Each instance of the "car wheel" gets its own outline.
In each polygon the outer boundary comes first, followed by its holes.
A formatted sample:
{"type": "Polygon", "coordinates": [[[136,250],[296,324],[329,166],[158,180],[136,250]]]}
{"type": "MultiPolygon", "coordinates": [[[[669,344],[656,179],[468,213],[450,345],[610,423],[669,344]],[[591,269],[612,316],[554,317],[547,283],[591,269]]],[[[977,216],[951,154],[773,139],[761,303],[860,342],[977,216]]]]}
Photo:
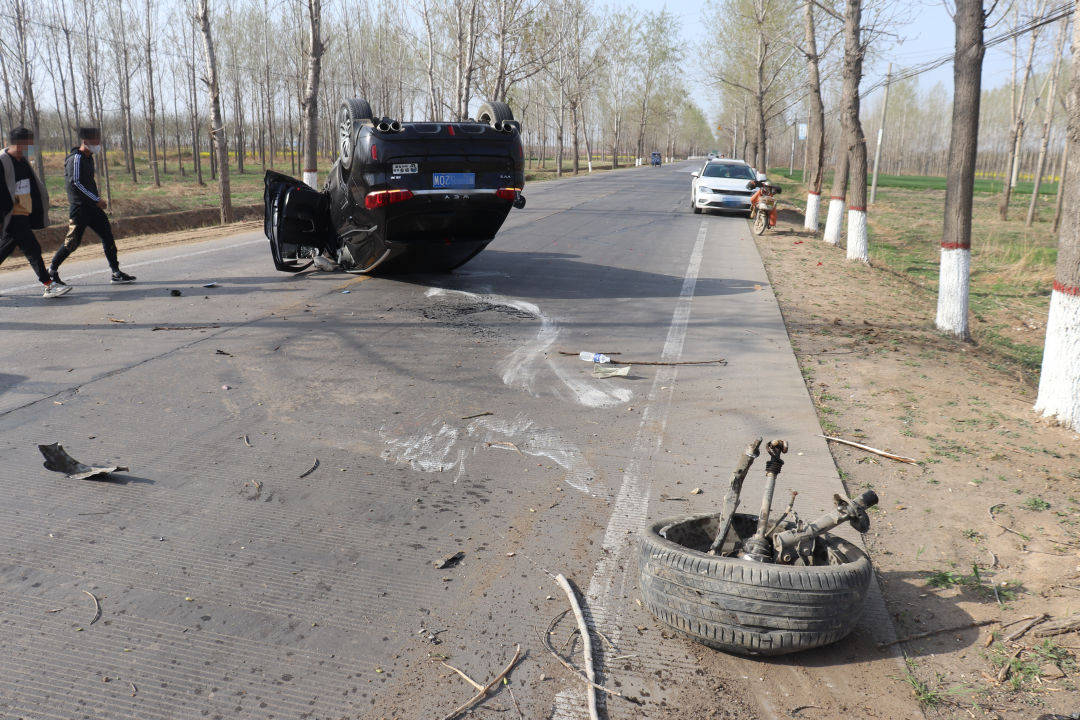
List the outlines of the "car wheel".
{"type": "Polygon", "coordinates": [[[337,119],[339,152],[340,162],[344,175],[351,167],[355,134],[357,124],[364,121],[372,122],[373,114],[370,105],[366,100],[359,98],[352,98],[344,101],[339,108],[337,119]]]}
{"type": "MultiPolygon", "coordinates": [[[[851,632],[860,616],[872,575],[872,567],[866,555],[851,543],[830,534],[820,536],[835,564],[804,566],[751,562],[740,558],[708,554],[696,548],[706,549],[718,524],[715,514],[688,518],[674,518],[653,523],[642,534],[639,549],[640,587],[645,606],[661,621],[700,643],[731,653],[763,655],[778,655],[822,646],[839,640],[851,632]]],[[[752,535],[757,516],[735,514],[736,524],[744,524],[748,533],[752,535]]]]}
{"type": "Polygon", "coordinates": [[[692,198],[691,202],[691,206],[695,214],[701,214],[702,210],[702,208],[698,207],[696,202],[697,201],[692,198]]]}
{"type": "Polygon", "coordinates": [[[491,101],[487,101],[482,104],[478,110],[477,119],[479,122],[489,124],[497,128],[501,127],[501,124],[505,122],[514,122],[514,117],[509,105],[505,102],[491,101]]]}

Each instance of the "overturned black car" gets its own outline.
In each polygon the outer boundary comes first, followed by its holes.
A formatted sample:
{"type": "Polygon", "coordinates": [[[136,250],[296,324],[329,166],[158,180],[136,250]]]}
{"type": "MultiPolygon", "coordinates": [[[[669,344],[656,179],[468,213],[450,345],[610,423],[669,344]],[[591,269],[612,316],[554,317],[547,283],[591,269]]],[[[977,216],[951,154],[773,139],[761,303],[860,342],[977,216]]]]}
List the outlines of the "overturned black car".
{"type": "Polygon", "coordinates": [[[354,273],[447,271],[466,263],[492,241],[512,207],[523,207],[524,166],[520,127],[506,103],[490,102],[482,104],[477,119],[459,122],[405,122],[374,118],[368,103],[358,98],[343,102],[337,117],[339,153],[322,192],[288,176],[269,170],[264,177],[265,229],[276,269],[287,272],[300,272],[314,263],[321,269],[337,268],[354,273]]]}

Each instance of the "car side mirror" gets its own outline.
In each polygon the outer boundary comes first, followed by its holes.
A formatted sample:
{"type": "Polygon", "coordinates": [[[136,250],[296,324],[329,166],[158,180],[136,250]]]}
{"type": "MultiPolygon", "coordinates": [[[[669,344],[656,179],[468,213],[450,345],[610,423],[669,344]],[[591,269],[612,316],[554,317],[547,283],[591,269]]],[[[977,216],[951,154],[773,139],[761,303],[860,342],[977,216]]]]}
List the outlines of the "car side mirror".
{"type": "Polygon", "coordinates": [[[748,190],[752,190],[756,188],[759,184],[757,182],[753,180],[749,180],[746,186],[748,190]]]}
{"type": "Polygon", "coordinates": [[[691,173],[691,174],[693,178],[697,178],[700,177],[700,173],[696,171],[695,171],[691,173]]]}

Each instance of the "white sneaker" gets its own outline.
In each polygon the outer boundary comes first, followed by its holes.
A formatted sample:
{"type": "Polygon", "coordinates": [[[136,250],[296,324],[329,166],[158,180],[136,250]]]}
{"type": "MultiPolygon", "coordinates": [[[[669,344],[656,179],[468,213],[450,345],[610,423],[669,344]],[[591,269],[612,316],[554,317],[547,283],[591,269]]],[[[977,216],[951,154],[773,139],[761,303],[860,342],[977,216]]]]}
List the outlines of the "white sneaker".
{"type": "Polygon", "coordinates": [[[55,298],[66,294],[71,290],[71,286],[54,282],[45,287],[43,294],[43,298],[55,298]]]}

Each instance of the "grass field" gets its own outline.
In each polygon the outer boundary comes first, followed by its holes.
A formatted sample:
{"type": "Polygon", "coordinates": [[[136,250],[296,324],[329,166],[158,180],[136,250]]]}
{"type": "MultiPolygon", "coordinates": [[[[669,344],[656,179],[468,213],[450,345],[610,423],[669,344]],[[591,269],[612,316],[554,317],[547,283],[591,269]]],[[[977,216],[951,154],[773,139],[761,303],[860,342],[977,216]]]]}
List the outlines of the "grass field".
{"type": "MultiPolygon", "coordinates": [[[[878,188],[897,188],[917,190],[946,190],[946,178],[934,176],[894,175],[878,174],[878,188]]],[[[975,180],[975,193],[1000,193],[1004,184],[1001,180],[985,179],[981,178],[975,180]]],[[[1019,195],[1029,199],[1033,188],[1033,183],[1029,181],[1019,181],[1014,189],[1013,196],[1019,195]]],[[[1057,182],[1041,183],[1039,195],[1057,195],[1057,182]]],[[[786,168],[771,168],[770,174],[782,174],[785,178],[789,176],[786,168]]],[[[802,170],[795,170],[789,178],[802,183],[802,170]]],[[[823,187],[826,194],[831,185],[832,174],[828,172],[823,187]]]]}
{"type": "MultiPolygon", "coordinates": [[[[1030,182],[1025,195],[1022,185],[1012,196],[1009,221],[1001,221],[998,215],[999,193],[977,191],[974,197],[970,301],[973,340],[993,346],[1003,357],[1023,368],[1026,377],[1033,378],[1040,368],[1049,297],[1057,255],[1057,238],[1051,227],[1055,195],[1040,193],[1036,223],[1030,228],[1024,225],[1031,189],[1030,182]]],[[[901,182],[892,184],[892,176],[879,176],[877,202],[868,210],[871,264],[898,274],[936,295],[939,269],[939,245],[943,227],[944,178],[900,178],[901,182]]],[[[802,210],[805,205],[805,190],[798,171],[788,178],[786,168],[774,168],[769,174],[784,187],[784,198],[802,210]]],[[[820,217],[824,224],[825,202],[820,217]]]]}

